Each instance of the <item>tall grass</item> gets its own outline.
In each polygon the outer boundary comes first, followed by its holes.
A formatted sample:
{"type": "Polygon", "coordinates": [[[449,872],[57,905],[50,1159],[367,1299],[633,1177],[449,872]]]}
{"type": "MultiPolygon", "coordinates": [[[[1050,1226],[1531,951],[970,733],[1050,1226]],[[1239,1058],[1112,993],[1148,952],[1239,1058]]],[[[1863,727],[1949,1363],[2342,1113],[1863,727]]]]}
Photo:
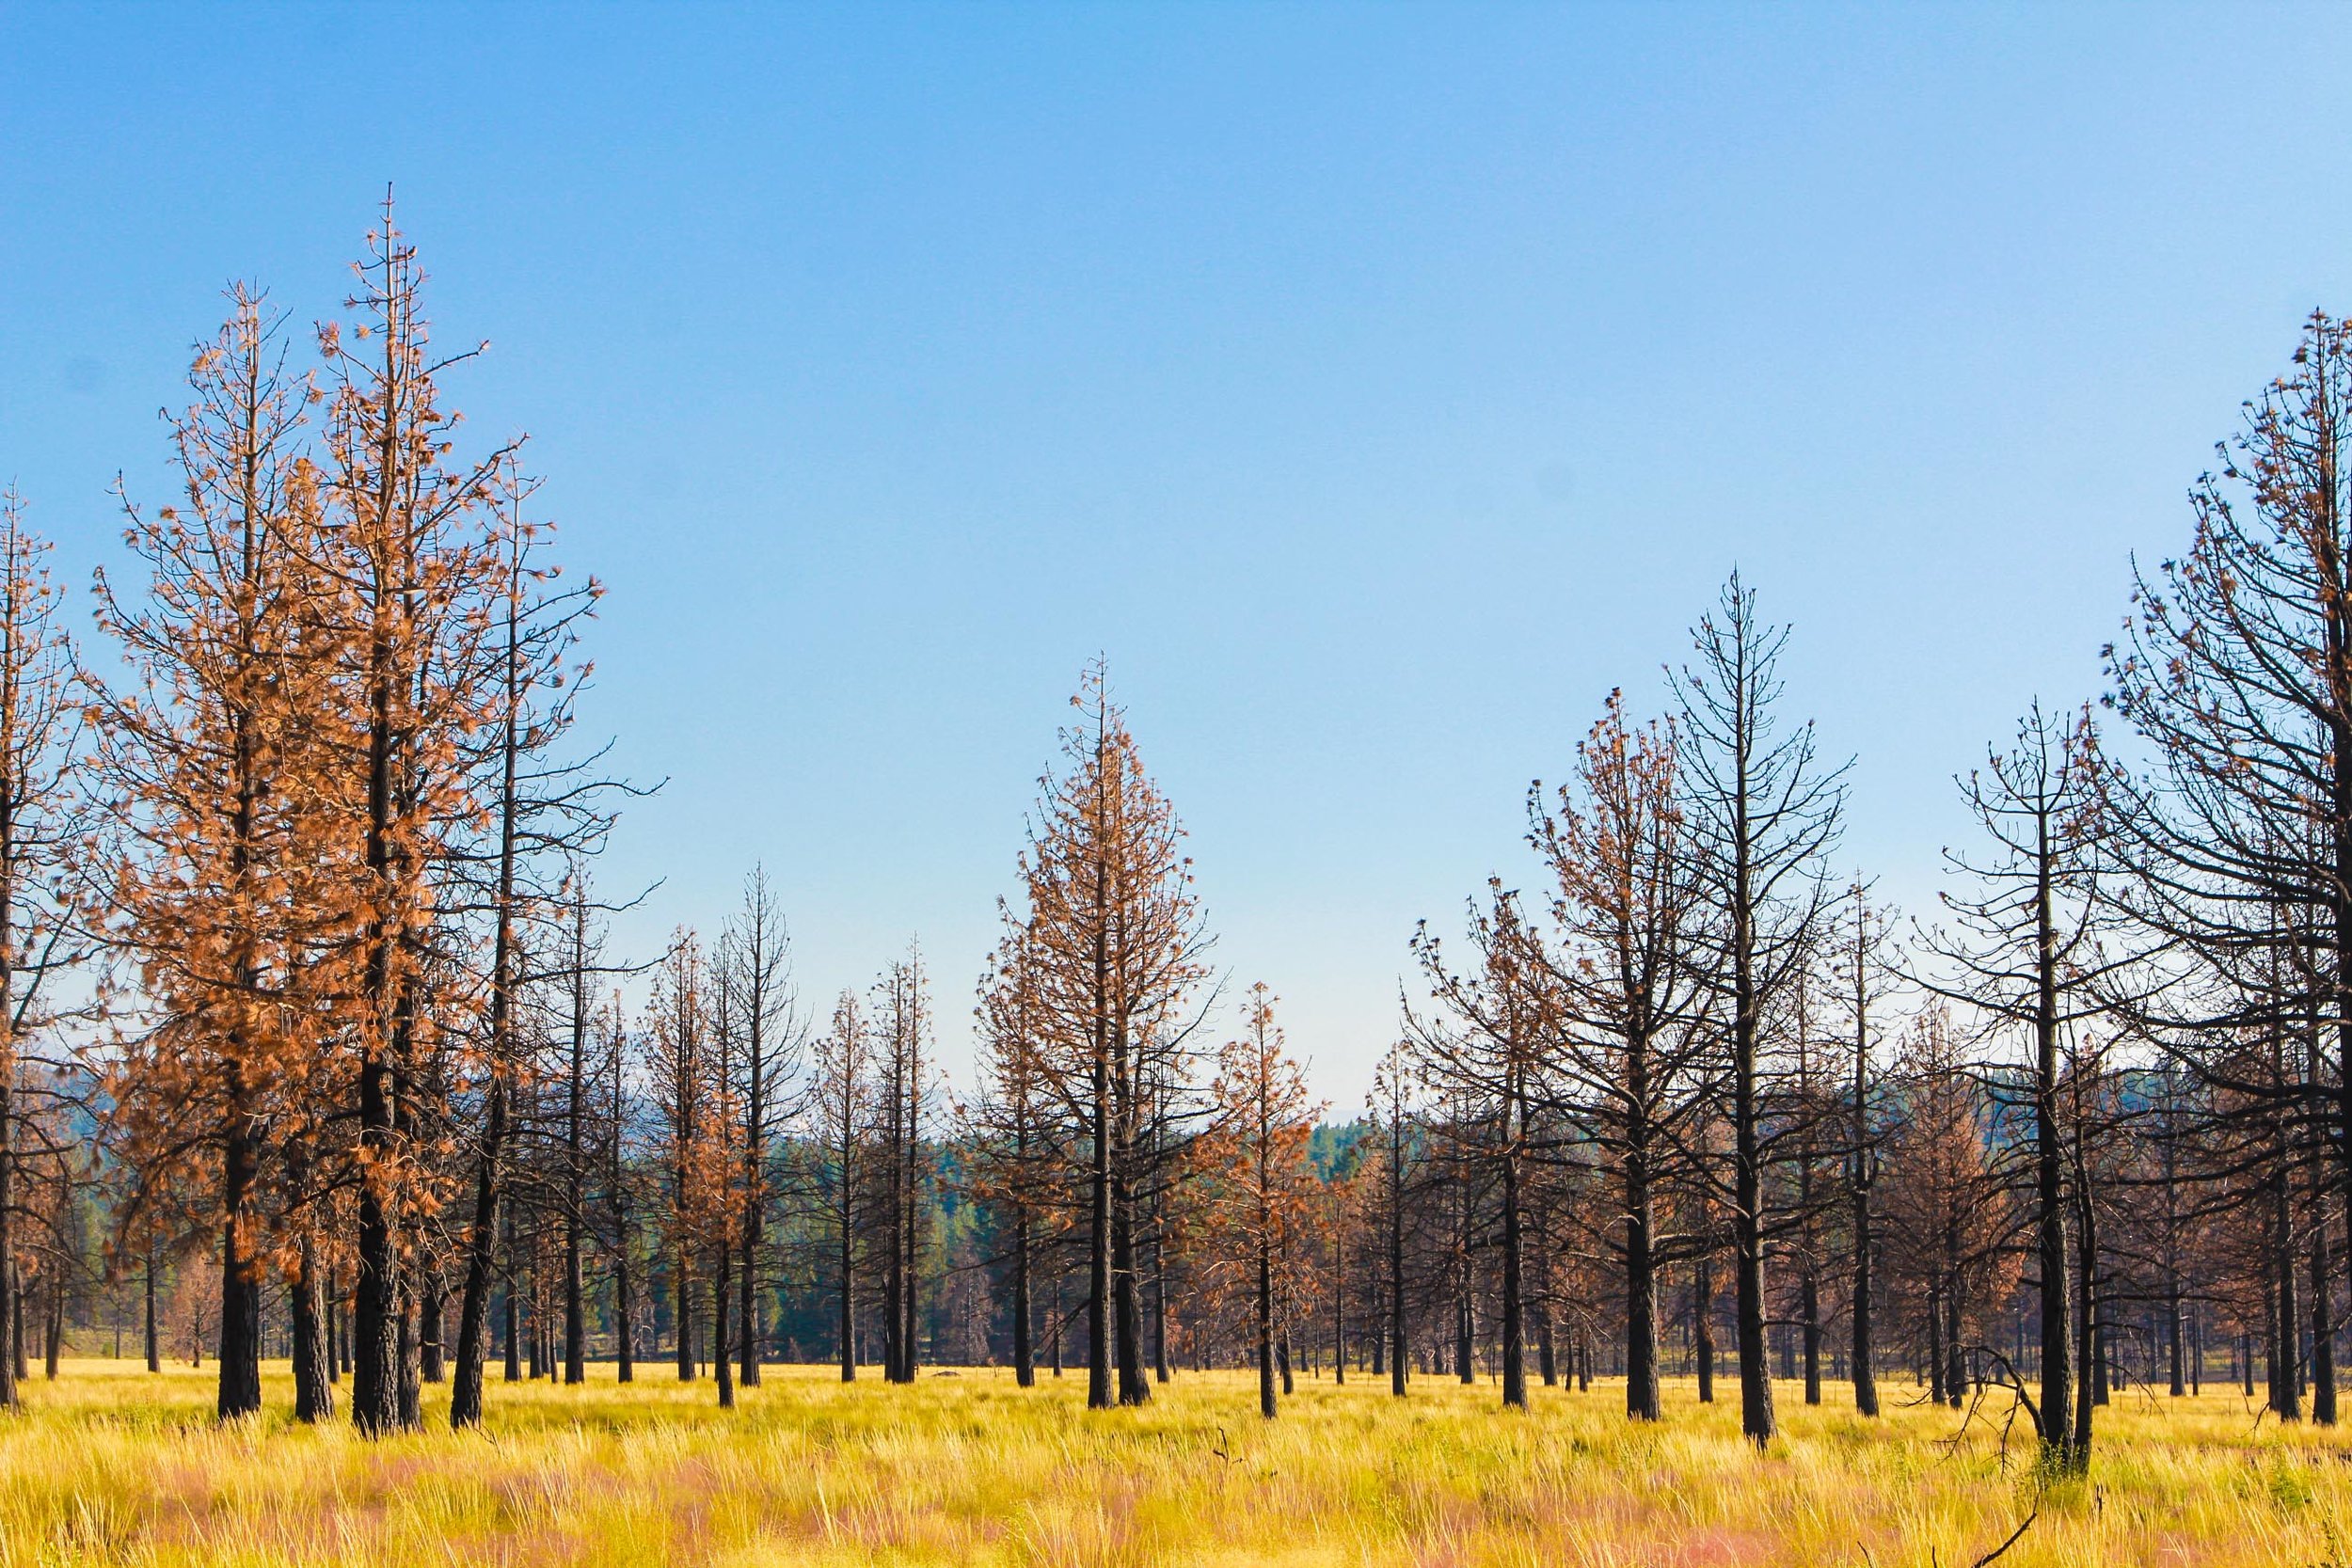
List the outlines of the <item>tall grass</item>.
{"type": "Polygon", "coordinates": [[[2352,1567],[2352,1449],[2333,1433],[2261,1422],[2234,1392],[2181,1402],[2127,1391],[2103,1416],[2100,1454],[2088,1480],[2042,1488],[2018,1436],[2002,1456],[1996,1424],[1903,1403],[1874,1424],[1832,1404],[1807,1411],[1784,1386],[1786,1436],[1759,1457],[1740,1440],[1736,1404],[1697,1405],[1688,1386],[1670,1386],[1667,1421],[1629,1427],[1616,1387],[1534,1391],[1531,1412],[1504,1415],[1491,1387],[1425,1378],[1400,1402],[1379,1383],[1307,1382],[1276,1423],[1256,1417],[1254,1381],[1239,1375],[1182,1376],[1144,1411],[1087,1414],[1079,1378],[1021,1390],[999,1370],[930,1371],[914,1388],[841,1385],[824,1369],[773,1369],[732,1414],[712,1409],[708,1383],[682,1386],[661,1370],[627,1388],[598,1367],[586,1388],[492,1383],[487,1428],[474,1435],[431,1431],[372,1445],[340,1424],[306,1431],[282,1417],[292,1393],[282,1367],[265,1380],[272,1414],[226,1430],[210,1419],[210,1372],[90,1359],[28,1386],[25,1414],[0,1423],[0,1568],[43,1564],[593,1565],[922,1563],[1118,1565],[1168,1563],[1643,1565],[1770,1564],[1968,1565],[2040,1510],[2002,1566],[2195,1563],[2352,1567]]]}

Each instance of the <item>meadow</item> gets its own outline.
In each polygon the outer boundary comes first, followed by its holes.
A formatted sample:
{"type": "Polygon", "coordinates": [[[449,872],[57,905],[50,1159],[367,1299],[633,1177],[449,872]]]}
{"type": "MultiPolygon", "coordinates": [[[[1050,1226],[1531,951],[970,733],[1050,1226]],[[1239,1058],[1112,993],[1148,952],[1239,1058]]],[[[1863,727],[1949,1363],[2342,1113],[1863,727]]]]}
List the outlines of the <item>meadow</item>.
{"type": "Polygon", "coordinates": [[[1736,1402],[1700,1406],[1688,1385],[1673,1386],[1664,1424],[1629,1428],[1615,1386],[1538,1390],[1524,1416],[1502,1413],[1489,1387],[1422,1379],[1404,1402],[1375,1382],[1307,1382],[1274,1423],[1255,1415],[1252,1381],[1232,1373],[1182,1376],[1144,1411],[1087,1414],[1074,1377],[1024,1390],[995,1370],[929,1370],[914,1388],[842,1384],[825,1369],[778,1369],[732,1413],[713,1409],[710,1386],[658,1375],[625,1387],[602,1366],[585,1388],[493,1383],[486,1431],[456,1436],[440,1428],[372,1445],[340,1423],[312,1431],[288,1421],[285,1368],[269,1368],[269,1415],[224,1429],[210,1419],[210,1369],[147,1373],[136,1361],[80,1360],[28,1386],[24,1414],[0,1424],[0,1568],[67,1564],[578,1565],[939,1563],[1091,1565],[1195,1563],[1530,1565],[1839,1564],[1967,1568],[2036,1515],[2001,1564],[2352,1564],[2352,1446],[2334,1434],[2260,1422],[2234,1389],[2184,1401],[2120,1394],[2089,1480],[2042,1488],[2015,1439],[2005,1461],[1995,1428],[1929,1408],[1895,1384],[1889,1418],[1867,1424],[1837,1406],[1786,1406],[1786,1436],[1759,1458],[1740,1441],[1736,1402]]]}

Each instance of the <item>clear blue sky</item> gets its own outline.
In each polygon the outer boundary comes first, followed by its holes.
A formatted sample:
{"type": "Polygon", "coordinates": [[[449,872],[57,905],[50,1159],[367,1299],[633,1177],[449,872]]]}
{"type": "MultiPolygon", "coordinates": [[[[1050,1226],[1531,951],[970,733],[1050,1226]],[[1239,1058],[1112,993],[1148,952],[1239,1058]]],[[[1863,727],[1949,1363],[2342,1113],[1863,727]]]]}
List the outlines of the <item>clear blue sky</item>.
{"type": "Polygon", "coordinates": [[[2136,550],[2158,556],[2185,537],[2185,489],[2315,306],[2352,309],[2350,10],[2251,8],[649,7],[642,9],[0,6],[0,454],[78,586],[115,546],[108,482],[164,496],[163,406],[232,277],[260,278],[304,322],[332,311],[383,183],[396,181],[443,335],[494,345],[453,388],[480,436],[528,430],[568,560],[608,580],[594,714],[633,773],[672,782],[624,823],[612,879],[668,878],[629,936],[720,918],[749,863],[764,859],[789,906],[804,988],[819,1003],[922,935],[955,1053],[1030,798],[1082,662],[1104,650],[1145,751],[1187,819],[1223,966],[1283,993],[1292,1038],[1345,1109],[1388,1035],[1412,921],[1453,916],[1491,868],[1520,877],[1520,796],[1530,777],[1555,777],[1613,684],[1653,705],[1688,624],[1735,562],[1796,628],[1788,701],[1859,761],[1848,857],[1919,907],[1960,821],[1950,782],[2033,696],[2091,695],[2136,550]]]}

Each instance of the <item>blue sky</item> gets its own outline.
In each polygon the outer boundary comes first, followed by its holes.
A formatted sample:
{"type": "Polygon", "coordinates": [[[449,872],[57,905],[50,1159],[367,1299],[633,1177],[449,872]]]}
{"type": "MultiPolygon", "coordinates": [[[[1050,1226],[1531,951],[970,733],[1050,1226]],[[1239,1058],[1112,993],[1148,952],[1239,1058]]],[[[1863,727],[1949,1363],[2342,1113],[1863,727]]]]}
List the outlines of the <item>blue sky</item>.
{"type": "Polygon", "coordinates": [[[567,561],[608,581],[592,715],[635,776],[671,781],[624,822],[612,879],[668,879],[625,933],[648,947],[675,922],[716,923],[755,859],[779,882],[812,1000],[865,980],[916,933],[932,960],[953,1057],[1030,800],[1082,663],[1104,651],[1145,752],[1187,820],[1223,967],[1282,993],[1292,1039],[1344,1105],[1390,1033],[1414,919],[1448,921],[1490,869],[1519,879],[1524,786],[1557,775],[1612,685],[1652,706],[1691,621],[1735,562],[1795,631],[1788,703],[1858,763],[1846,858],[1916,909],[1933,897],[1940,846],[1965,834],[1951,782],[2031,699],[2091,696],[2137,550],[2153,560],[2186,537],[2185,489],[2314,307],[2352,309],[2352,127],[2340,83],[2352,10],[2257,8],[1268,7],[56,8],[0,3],[0,455],[77,587],[116,546],[108,483],[166,494],[161,408],[234,277],[262,280],[303,323],[330,313],[386,181],[424,256],[442,337],[493,345],[451,388],[480,437],[527,431],[567,561]]]}

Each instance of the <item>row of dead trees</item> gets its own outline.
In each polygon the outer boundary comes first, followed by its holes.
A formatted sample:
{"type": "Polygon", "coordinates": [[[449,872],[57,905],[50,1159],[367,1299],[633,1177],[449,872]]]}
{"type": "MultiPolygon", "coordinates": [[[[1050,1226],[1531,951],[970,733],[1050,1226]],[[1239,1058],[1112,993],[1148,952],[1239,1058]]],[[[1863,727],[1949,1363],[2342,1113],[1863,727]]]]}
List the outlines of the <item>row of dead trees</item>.
{"type": "Polygon", "coordinates": [[[591,865],[630,788],[575,740],[580,632],[600,592],[553,566],[516,440],[468,452],[440,382],[471,354],[434,346],[416,257],[387,205],[311,371],[292,369],[285,317],[245,287],[191,364],[189,404],[166,421],[181,491],[166,507],[122,498],[130,570],[92,585],[104,672],[79,657],[20,504],[0,510],[0,1248],[11,1343],[41,1282],[203,1246],[217,1262],[220,1415],[259,1408],[265,1309],[282,1306],[300,1416],[348,1412],[371,1434],[421,1420],[421,1385],[447,1377],[456,1424],[481,1420],[489,1348],[578,1382],[599,1323],[626,1374],[660,1327],[684,1377],[712,1367],[722,1402],[756,1380],[793,1291],[825,1300],[844,1377],[874,1348],[890,1382],[914,1379],[939,1301],[995,1325],[1023,1383],[1078,1345],[1090,1405],[1139,1404],[1186,1359],[1254,1363],[1268,1415],[1298,1366],[1491,1368],[1510,1406],[1540,1379],[1621,1368],[1629,1415],[1653,1419],[1673,1322],[1710,1394],[1720,1323],[1748,1437],[1774,1437],[1774,1350],[1818,1400],[1828,1360],[1874,1413],[1876,1367],[1909,1353],[1939,1399],[1997,1386],[2030,1418],[2054,1465],[2083,1465],[2108,1378],[2161,1340],[2172,1387],[2201,1376],[2208,1327],[2249,1376],[2260,1342],[2277,1413],[2331,1421],[2352,1164],[2352,589],[2343,446],[2352,336],[2322,316],[2195,490],[2189,546],[2140,578],[2097,706],[2028,715],[1960,786],[1976,824],[1938,915],[1899,933],[1861,878],[1835,872],[1850,777],[1785,710],[1786,639],[1735,574],[1646,722],[1613,692],[1558,784],[1528,792],[1525,878],[1492,878],[1454,939],[1420,929],[1403,1030],[1359,1121],[1331,1129],[1262,988],[1226,995],[1174,808],[1148,773],[1101,665],[1089,670],[1039,797],[977,1001],[977,1064],[960,1101],[938,1071],[930,974],[915,950],[815,1020],[796,1001],[778,899],[761,876],[714,941],[685,930],[644,966],[607,957],[591,865]],[[66,1234],[97,1193],[103,1247],[66,1234]]]}
{"type": "Polygon", "coordinates": [[[1862,883],[1833,877],[1845,771],[1818,759],[1811,726],[1778,721],[1785,629],[1765,625],[1737,577],[1696,629],[1666,718],[1635,725],[1613,695],[1561,788],[1529,795],[1534,892],[1494,881],[1470,911],[1461,959],[1424,929],[1417,943],[1428,990],[1391,1072],[1446,1108],[1436,1126],[1494,1195],[1491,1220],[1462,1226],[1500,1254],[1503,1400],[1525,1399],[1520,1334],[1530,1192],[1546,1180],[1591,1187],[1570,1210],[1578,1252],[1605,1259],[1620,1282],[1629,1413],[1654,1418],[1659,1266],[1728,1267],[1743,1430],[1761,1445],[1775,1432],[1768,1341],[1782,1291],[1766,1268],[1796,1275],[1796,1324],[1815,1390],[1830,1235],[1840,1230],[1856,1404],[1875,1411],[1876,1271],[1930,1235],[1925,1313],[1938,1394],[1993,1375],[2031,1418],[2053,1465],[2084,1465],[2130,1295],[2109,1259],[2130,1256],[2161,1296],[2168,1358],[2180,1366],[2185,1303],[2196,1292],[2263,1322],[2273,1410],[2332,1421],[2352,1109],[2352,626],[2343,439],[2352,365],[2344,325],[2314,316],[2286,374],[2248,405],[2246,425],[2194,490],[2190,547],[2140,578],[2101,700],[2125,744],[2110,749],[2090,705],[2069,717],[2031,707],[2013,738],[1959,782],[1979,836],[1948,853],[1952,888],[1899,955],[1862,883]],[[2031,1288],[2035,1376],[1979,1332],[1971,1306],[2005,1300],[2011,1269],[2031,1288]],[[1883,994],[1899,985],[1937,1005],[1912,1010],[1899,1069],[1879,1063],[1883,994]],[[1911,1180],[1883,1188],[1890,1138],[1909,1152],[1911,1180]]]}

